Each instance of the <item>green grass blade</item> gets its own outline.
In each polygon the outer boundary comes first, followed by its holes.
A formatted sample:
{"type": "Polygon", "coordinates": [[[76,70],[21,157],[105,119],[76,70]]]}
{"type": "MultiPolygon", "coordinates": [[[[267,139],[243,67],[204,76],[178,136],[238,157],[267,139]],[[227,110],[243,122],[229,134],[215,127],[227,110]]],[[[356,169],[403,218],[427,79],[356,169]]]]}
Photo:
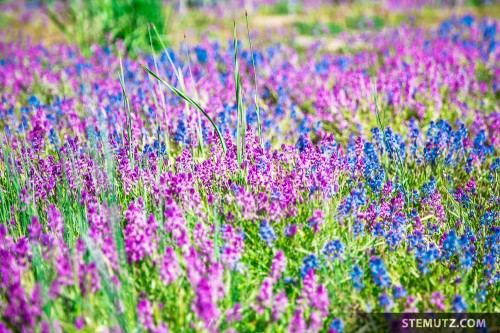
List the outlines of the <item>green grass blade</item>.
{"type": "MultiPolygon", "coordinates": [[[[153,24],[149,24],[148,27],[148,31],[151,48],[152,55],[154,63],[156,73],[159,75],[159,71],[158,67],[154,50],[152,37],[151,32],[151,25],[153,24]]],[[[159,86],[161,95],[159,98],[161,100],[161,104],[163,113],[163,118],[166,123],[166,104],[165,99],[163,93],[163,88],[161,85],[159,86]]],[[[170,157],[170,145],[169,138],[168,127],[166,124],[164,135],[165,135],[164,139],[166,146],[166,147],[169,159],[170,157]]],[[[157,99],[155,95],[153,95],[155,98],[155,102],[157,102],[157,99]]],[[[158,134],[158,141],[160,141],[159,138],[160,133],[156,133],[158,134]]],[[[163,159],[159,159],[160,163],[163,159]]]]}
{"type": "MultiPolygon", "coordinates": [[[[184,80],[181,69],[177,69],[170,56],[167,49],[162,40],[160,35],[157,30],[154,24],[152,24],[153,29],[164,51],[165,55],[166,55],[180,85],[183,93],[187,96],[187,92],[185,88],[184,80]]],[[[197,112],[198,128],[198,133],[197,135],[199,144],[199,148],[203,156],[204,155],[203,150],[203,144],[201,127],[201,123],[199,114],[197,112]]],[[[197,92],[195,88],[195,99],[199,100],[197,92]]],[[[186,103],[186,109],[189,113],[189,103],[186,103]]],[[[190,75],[191,74],[191,70],[189,66],[190,75]]],[[[188,59],[188,67],[189,65],[189,57],[188,59]]],[[[193,82],[194,87],[194,79],[193,82]]],[[[158,75],[158,70],[157,73],[158,75]]]]}
{"type": "Polygon", "coordinates": [[[68,37],[70,36],[68,32],[68,30],[65,24],[61,21],[56,13],[51,9],[47,6],[43,7],[42,8],[44,9],[45,13],[54,24],[68,37]]]}
{"type": "Polygon", "coordinates": [[[246,118],[242,103],[241,82],[240,72],[239,71],[237,38],[236,23],[233,19],[234,27],[234,73],[236,90],[237,116],[237,151],[238,163],[240,167],[243,161],[245,143],[244,145],[245,138],[246,124],[245,125],[246,118]]]}
{"type": "Polygon", "coordinates": [[[169,88],[173,92],[190,104],[200,111],[210,122],[214,128],[222,145],[224,153],[228,150],[224,139],[220,131],[212,119],[203,109],[198,103],[193,100],[183,92],[162,79],[147,67],[143,65],[140,66],[152,76],[169,88]]]}
{"type": "Polygon", "coordinates": [[[254,71],[254,80],[255,88],[254,99],[256,110],[257,119],[258,125],[258,135],[260,144],[262,145],[262,129],[260,117],[260,110],[258,102],[258,90],[257,73],[256,69],[254,56],[252,44],[250,36],[250,33],[248,19],[248,13],[245,11],[247,34],[249,42],[252,60],[252,64],[254,71]]]}
{"type": "Polygon", "coordinates": [[[124,104],[127,111],[127,129],[129,145],[129,157],[132,168],[133,170],[134,168],[134,161],[132,153],[132,139],[131,122],[131,118],[130,105],[127,94],[126,94],[124,78],[123,66],[122,65],[121,56],[119,57],[120,61],[120,70],[119,74],[120,82],[124,99],[124,104]]]}
{"type": "Polygon", "coordinates": [[[179,74],[171,58],[165,45],[162,40],[160,35],[157,30],[155,25],[153,24],[150,25],[153,27],[153,31],[154,31],[164,51],[165,55],[166,55],[177,78],[179,79],[179,74]]]}
{"type": "MultiPolygon", "coordinates": [[[[189,49],[187,45],[186,39],[186,35],[184,35],[185,43],[185,45],[188,69],[196,100],[200,100],[197,91],[190,64],[190,58],[189,49]]],[[[203,138],[202,133],[201,118],[198,112],[197,111],[196,115],[198,126],[197,134],[199,147],[202,156],[204,156],[203,138]]]]}

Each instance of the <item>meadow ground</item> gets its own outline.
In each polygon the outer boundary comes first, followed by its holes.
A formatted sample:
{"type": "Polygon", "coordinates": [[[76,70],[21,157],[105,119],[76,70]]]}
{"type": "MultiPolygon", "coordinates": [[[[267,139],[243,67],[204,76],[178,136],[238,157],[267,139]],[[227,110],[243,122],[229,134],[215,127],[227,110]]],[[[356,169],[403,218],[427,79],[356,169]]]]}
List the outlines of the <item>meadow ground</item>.
{"type": "Polygon", "coordinates": [[[387,1],[383,4],[310,2],[292,8],[280,1],[250,1],[248,20],[239,0],[213,6],[179,8],[172,3],[149,0],[124,1],[127,11],[111,0],[40,4],[16,2],[0,5],[0,138],[0,332],[312,332],[391,331],[386,322],[365,319],[360,313],[500,313],[500,91],[499,4],[428,7],[424,1],[387,1]]]}

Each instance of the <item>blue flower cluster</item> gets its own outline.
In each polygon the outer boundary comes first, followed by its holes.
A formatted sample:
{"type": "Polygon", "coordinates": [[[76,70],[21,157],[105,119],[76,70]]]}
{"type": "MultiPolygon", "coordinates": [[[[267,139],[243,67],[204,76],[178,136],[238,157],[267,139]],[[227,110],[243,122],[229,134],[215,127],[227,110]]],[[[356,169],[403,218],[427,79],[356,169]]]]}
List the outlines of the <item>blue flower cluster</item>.
{"type": "Polygon", "coordinates": [[[259,233],[262,239],[266,242],[268,246],[272,246],[273,242],[278,239],[278,238],[274,230],[270,224],[267,220],[263,220],[260,225],[260,231],[259,233]]]}
{"type": "Polygon", "coordinates": [[[319,266],[318,259],[316,255],[312,254],[308,256],[303,260],[303,264],[300,270],[301,277],[304,278],[309,272],[311,270],[317,269],[319,266]]]}
{"type": "Polygon", "coordinates": [[[385,265],[381,258],[375,257],[375,256],[370,258],[370,260],[369,264],[372,274],[374,282],[376,285],[382,288],[388,288],[390,285],[390,278],[385,265]]]}
{"type": "Polygon", "coordinates": [[[341,259],[344,253],[344,246],[340,240],[338,239],[331,241],[327,242],[323,248],[322,252],[324,255],[328,260],[332,260],[341,259]]]}
{"type": "Polygon", "coordinates": [[[364,287],[363,279],[364,275],[363,271],[359,265],[355,265],[350,273],[350,276],[352,280],[354,288],[359,291],[361,291],[364,287]]]}

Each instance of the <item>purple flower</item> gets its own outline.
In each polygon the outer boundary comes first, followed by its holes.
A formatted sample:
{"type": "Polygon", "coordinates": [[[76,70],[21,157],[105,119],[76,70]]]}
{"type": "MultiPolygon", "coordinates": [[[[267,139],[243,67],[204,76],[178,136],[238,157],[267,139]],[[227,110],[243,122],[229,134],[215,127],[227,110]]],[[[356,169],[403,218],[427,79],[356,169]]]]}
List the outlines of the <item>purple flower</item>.
{"type": "Polygon", "coordinates": [[[147,298],[146,299],[146,295],[142,295],[141,299],[140,300],[137,305],[137,310],[138,320],[141,325],[145,328],[149,330],[153,330],[155,327],[153,316],[153,310],[151,304],[147,298]]]}
{"type": "Polygon", "coordinates": [[[324,223],[324,215],[322,211],[320,210],[315,210],[312,215],[308,222],[309,227],[313,229],[315,233],[319,232],[320,228],[324,223]]]}
{"type": "Polygon", "coordinates": [[[295,310],[293,315],[290,321],[290,323],[288,327],[288,332],[293,333],[302,333],[306,331],[307,325],[306,321],[303,315],[303,311],[299,305],[295,310]]]}
{"type": "Polygon", "coordinates": [[[176,203],[173,199],[168,199],[165,209],[165,219],[166,217],[165,226],[166,230],[171,233],[172,237],[176,242],[179,247],[184,247],[189,243],[187,230],[186,229],[186,223],[183,215],[176,203]]]}
{"type": "Polygon", "coordinates": [[[224,241],[224,244],[221,248],[221,261],[231,269],[235,269],[243,254],[244,250],[244,243],[243,230],[239,229],[235,231],[231,225],[223,225],[221,229],[222,233],[222,237],[224,241]]]}
{"type": "Polygon", "coordinates": [[[282,250],[279,250],[276,254],[274,258],[272,263],[270,276],[273,282],[273,283],[277,283],[283,273],[285,272],[286,268],[286,258],[282,250]]]}
{"type": "Polygon", "coordinates": [[[204,321],[206,327],[208,327],[216,322],[220,314],[218,307],[216,303],[217,299],[217,296],[208,277],[202,277],[196,286],[195,293],[196,297],[192,304],[192,309],[200,319],[204,321]]]}
{"type": "Polygon", "coordinates": [[[78,330],[82,330],[85,326],[85,320],[83,316],[82,316],[75,318],[75,328],[78,330]]]}
{"type": "Polygon", "coordinates": [[[168,285],[176,281],[176,279],[181,275],[181,270],[178,263],[176,254],[171,247],[167,247],[160,267],[160,275],[165,283],[167,285],[168,285]]]}
{"type": "Polygon", "coordinates": [[[31,224],[28,226],[28,230],[29,234],[31,240],[37,242],[39,241],[42,235],[43,231],[42,226],[39,221],[39,219],[35,216],[33,216],[31,220],[31,224]]]}
{"type": "Polygon", "coordinates": [[[257,300],[259,305],[257,308],[257,312],[261,314],[262,314],[264,308],[269,308],[271,305],[273,294],[273,282],[270,278],[266,278],[263,282],[260,288],[259,295],[258,293],[257,300]]]}
{"type": "Polygon", "coordinates": [[[293,224],[292,224],[285,226],[284,232],[286,237],[292,237],[296,235],[297,231],[297,226],[293,224]]]}
{"type": "Polygon", "coordinates": [[[282,317],[283,313],[285,313],[287,308],[289,304],[289,301],[287,295],[285,291],[280,291],[275,297],[272,308],[272,318],[277,321],[282,317]]]}
{"type": "Polygon", "coordinates": [[[432,293],[432,297],[430,303],[434,305],[435,305],[438,310],[445,310],[444,299],[445,301],[445,296],[440,292],[437,291],[432,293]]]}
{"type": "Polygon", "coordinates": [[[152,255],[157,250],[157,235],[156,237],[157,224],[154,215],[150,215],[149,219],[146,218],[142,210],[143,208],[143,203],[141,198],[139,198],[136,203],[132,202],[129,207],[126,213],[127,225],[122,233],[124,233],[125,249],[129,262],[134,263],[152,255]]]}

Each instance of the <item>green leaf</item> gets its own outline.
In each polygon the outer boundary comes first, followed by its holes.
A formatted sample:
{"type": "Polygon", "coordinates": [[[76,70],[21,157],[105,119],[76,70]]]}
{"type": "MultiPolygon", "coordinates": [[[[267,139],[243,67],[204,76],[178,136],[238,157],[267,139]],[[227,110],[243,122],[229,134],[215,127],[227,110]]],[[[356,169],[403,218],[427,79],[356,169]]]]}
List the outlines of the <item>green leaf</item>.
{"type": "Polygon", "coordinates": [[[224,139],[220,131],[212,119],[203,109],[198,103],[193,100],[183,92],[178,89],[162,79],[156,74],[147,67],[141,64],[141,67],[152,76],[169,88],[173,92],[193,106],[199,110],[210,122],[214,128],[222,145],[224,153],[228,150],[224,139]]]}

